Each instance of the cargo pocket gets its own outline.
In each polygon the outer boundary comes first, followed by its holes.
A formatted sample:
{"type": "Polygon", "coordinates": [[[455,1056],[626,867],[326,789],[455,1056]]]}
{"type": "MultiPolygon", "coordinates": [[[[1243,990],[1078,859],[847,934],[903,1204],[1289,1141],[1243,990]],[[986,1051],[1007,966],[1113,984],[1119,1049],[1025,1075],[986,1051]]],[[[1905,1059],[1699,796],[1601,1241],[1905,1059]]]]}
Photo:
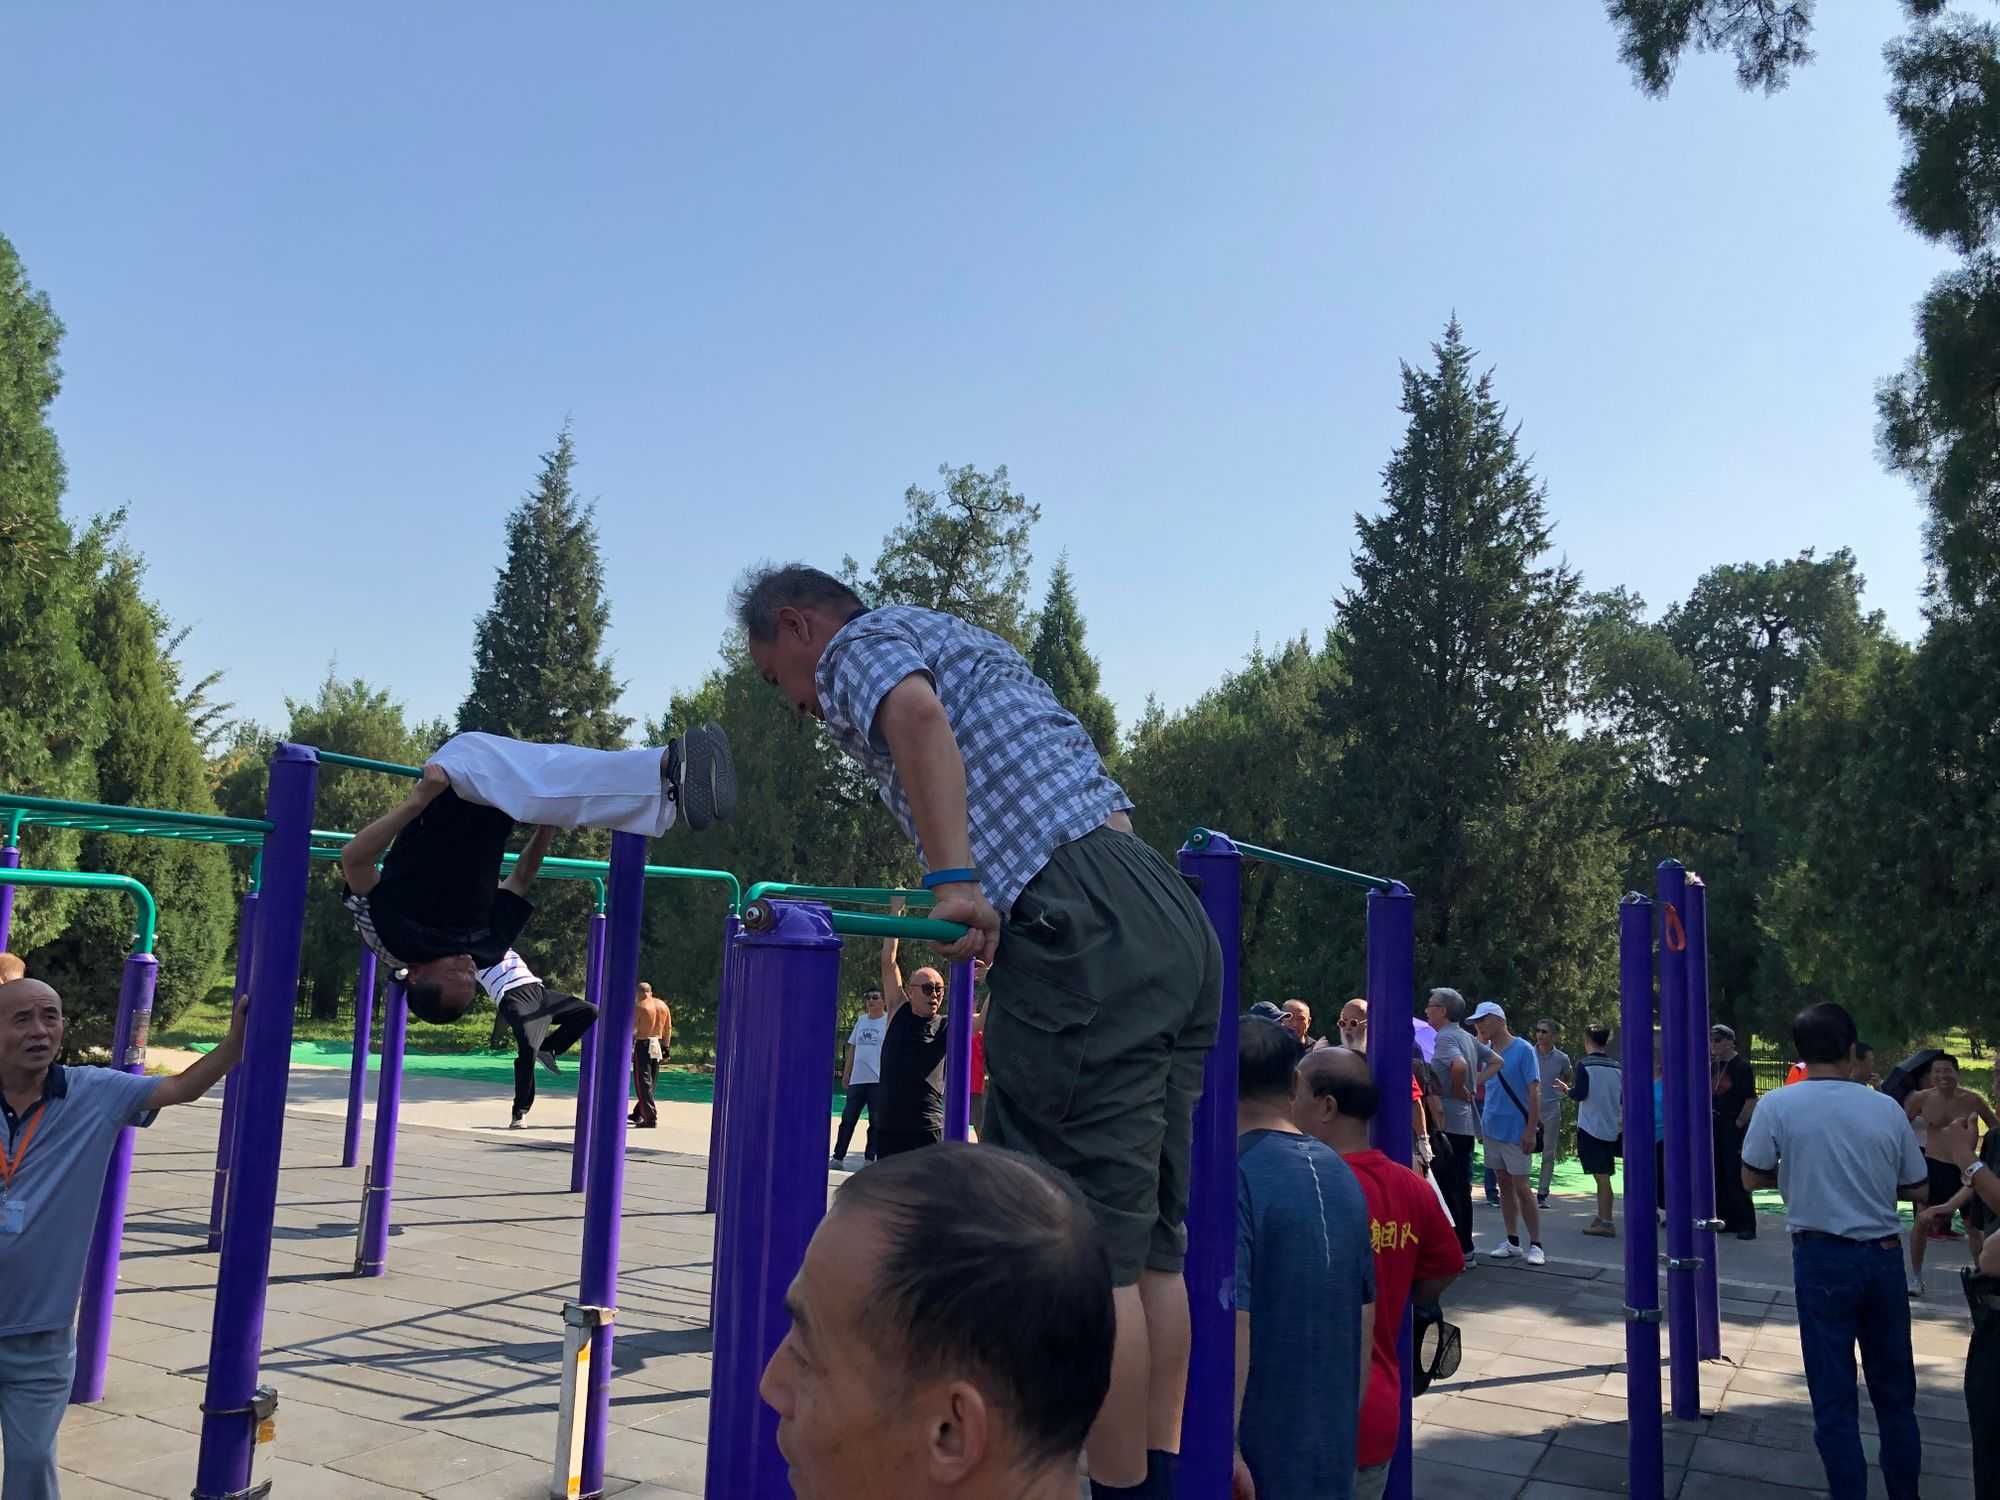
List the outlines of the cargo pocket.
{"type": "Polygon", "coordinates": [[[1069,940],[1063,914],[1024,897],[1007,919],[1002,944],[989,980],[990,994],[985,1031],[988,1075],[1016,1114],[1024,1116],[1038,1134],[1057,1131],[1069,1116],[1084,1062],[1088,1031],[1097,1014],[1098,1000],[1061,984],[1062,956],[1069,940]]]}

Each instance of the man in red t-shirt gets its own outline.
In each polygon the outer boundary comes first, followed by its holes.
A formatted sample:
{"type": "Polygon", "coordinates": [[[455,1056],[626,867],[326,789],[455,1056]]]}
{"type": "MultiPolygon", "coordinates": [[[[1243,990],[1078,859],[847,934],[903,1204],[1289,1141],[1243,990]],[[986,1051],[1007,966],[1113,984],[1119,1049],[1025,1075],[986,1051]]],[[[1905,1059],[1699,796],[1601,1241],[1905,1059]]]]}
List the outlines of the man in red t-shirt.
{"type": "Polygon", "coordinates": [[[1449,1282],[1463,1271],[1465,1262],[1454,1228],[1436,1191],[1424,1178],[1369,1146],[1369,1130],[1379,1100],[1364,1054],[1340,1046],[1311,1052],[1300,1062],[1294,1085],[1294,1116],[1296,1125],[1342,1155],[1359,1182],[1370,1213],[1377,1288],[1373,1357],[1358,1428],[1354,1500],[1381,1500],[1401,1430],[1401,1385],[1396,1347],[1409,1301],[1434,1305],[1449,1282]]]}

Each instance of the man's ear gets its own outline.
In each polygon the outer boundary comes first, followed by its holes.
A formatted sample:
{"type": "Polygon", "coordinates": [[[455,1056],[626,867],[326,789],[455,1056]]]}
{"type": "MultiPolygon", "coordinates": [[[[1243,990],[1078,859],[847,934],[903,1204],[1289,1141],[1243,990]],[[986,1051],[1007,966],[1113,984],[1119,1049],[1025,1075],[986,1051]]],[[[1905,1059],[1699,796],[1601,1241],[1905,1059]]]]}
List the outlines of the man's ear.
{"type": "Polygon", "coordinates": [[[963,1483],[984,1468],[997,1440],[996,1413],[976,1386],[961,1379],[933,1386],[919,1400],[926,1409],[924,1440],[928,1476],[939,1485],[963,1483]]]}

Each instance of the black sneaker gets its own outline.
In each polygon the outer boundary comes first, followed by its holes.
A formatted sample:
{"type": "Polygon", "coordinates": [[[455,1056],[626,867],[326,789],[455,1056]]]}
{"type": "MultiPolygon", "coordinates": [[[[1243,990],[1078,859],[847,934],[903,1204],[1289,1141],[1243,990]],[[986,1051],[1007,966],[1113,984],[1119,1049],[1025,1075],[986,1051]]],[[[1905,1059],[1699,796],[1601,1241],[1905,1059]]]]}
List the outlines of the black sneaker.
{"type": "Polygon", "coordinates": [[[552,1075],[561,1077],[561,1069],[554,1054],[546,1050],[541,1050],[536,1053],[537,1061],[552,1075]]]}
{"type": "Polygon", "coordinates": [[[689,729],[679,742],[669,746],[669,789],[690,829],[699,833],[716,822],[733,819],[737,801],[736,778],[728,738],[722,729],[713,723],[689,729]]]}

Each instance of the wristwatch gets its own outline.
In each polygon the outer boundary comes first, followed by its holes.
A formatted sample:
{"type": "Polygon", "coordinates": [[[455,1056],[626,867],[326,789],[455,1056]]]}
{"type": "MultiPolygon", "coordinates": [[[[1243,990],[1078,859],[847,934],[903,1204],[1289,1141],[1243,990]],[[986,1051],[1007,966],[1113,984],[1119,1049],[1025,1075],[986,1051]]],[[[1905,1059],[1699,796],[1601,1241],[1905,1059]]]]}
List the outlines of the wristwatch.
{"type": "Polygon", "coordinates": [[[1975,1160],[1961,1172],[1962,1186],[1970,1187],[1976,1175],[1986,1169],[1986,1162],[1979,1160],[1975,1160]]]}

